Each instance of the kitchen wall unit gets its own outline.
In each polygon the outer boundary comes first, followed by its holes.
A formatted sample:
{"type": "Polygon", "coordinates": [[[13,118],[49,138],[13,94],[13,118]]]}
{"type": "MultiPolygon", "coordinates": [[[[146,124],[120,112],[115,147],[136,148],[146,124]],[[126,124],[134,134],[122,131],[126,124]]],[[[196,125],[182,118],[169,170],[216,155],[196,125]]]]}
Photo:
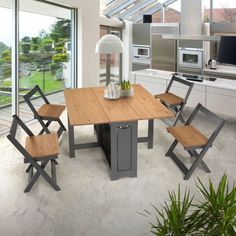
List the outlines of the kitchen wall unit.
{"type": "MultiPolygon", "coordinates": [[[[194,86],[187,103],[186,106],[194,108],[198,102],[205,106],[214,112],[232,117],[236,117],[236,81],[218,78],[216,81],[212,81],[194,82],[194,86]]],[[[150,93],[155,94],[161,93],[165,92],[165,90],[172,76],[172,72],[156,70],[148,69],[146,70],[131,72],[130,78],[131,82],[143,85],[150,93]]],[[[182,85],[173,84],[172,92],[176,93],[177,95],[182,96],[185,94],[185,87],[182,85]]]]}

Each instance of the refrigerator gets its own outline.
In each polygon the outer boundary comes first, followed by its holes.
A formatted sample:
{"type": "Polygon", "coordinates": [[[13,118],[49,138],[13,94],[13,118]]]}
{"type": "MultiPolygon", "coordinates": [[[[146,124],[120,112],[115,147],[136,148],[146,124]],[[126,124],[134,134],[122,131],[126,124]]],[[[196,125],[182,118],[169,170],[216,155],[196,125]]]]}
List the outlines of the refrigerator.
{"type": "Polygon", "coordinates": [[[133,24],[132,37],[132,47],[150,47],[150,61],[143,62],[142,58],[140,56],[140,62],[138,57],[132,53],[132,71],[141,70],[149,68],[162,70],[173,71],[177,71],[177,40],[171,39],[162,39],[162,34],[179,34],[179,23],[153,23],[149,24],[145,23],[137,23],[133,24]]]}
{"type": "Polygon", "coordinates": [[[151,68],[154,69],[170,71],[177,71],[177,40],[169,39],[163,39],[162,36],[164,34],[179,34],[179,23],[162,23],[154,24],[156,23],[152,24],[151,25],[151,68]]]}

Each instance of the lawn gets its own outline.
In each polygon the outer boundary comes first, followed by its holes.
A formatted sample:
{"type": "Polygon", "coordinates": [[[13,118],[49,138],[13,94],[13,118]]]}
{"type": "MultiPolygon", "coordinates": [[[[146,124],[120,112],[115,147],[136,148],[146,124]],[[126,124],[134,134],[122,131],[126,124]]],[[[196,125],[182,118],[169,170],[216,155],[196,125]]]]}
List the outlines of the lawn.
{"type": "MultiPolygon", "coordinates": [[[[32,72],[32,74],[31,75],[27,77],[21,78],[20,79],[19,87],[22,89],[27,89],[29,90],[21,91],[19,92],[22,94],[24,94],[34,87],[36,84],[39,85],[44,92],[47,93],[55,91],[61,90],[64,88],[64,84],[62,80],[55,80],[54,77],[51,73],[52,72],[45,72],[45,86],[43,89],[43,72],[32,72]]],[[[0,106],[2,106],[11,103],[11,96],[8,96],[0,95],[0,106]]],[[[4,81],[2,85],[2,86],[11,87],[11,81],[4,81]]]]}

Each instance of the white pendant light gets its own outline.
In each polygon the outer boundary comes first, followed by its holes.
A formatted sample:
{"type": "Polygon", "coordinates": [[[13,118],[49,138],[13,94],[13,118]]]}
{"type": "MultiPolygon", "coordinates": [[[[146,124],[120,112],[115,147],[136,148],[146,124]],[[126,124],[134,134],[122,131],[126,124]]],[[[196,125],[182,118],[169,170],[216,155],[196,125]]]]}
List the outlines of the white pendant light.
{"type": "Polygon", "coordinates": [[[122,53],[124,49],[123,44],[120,38],[116,36],[111,34],[106,34],[108,35],[105,35],[100,39],[96,45],[95,53],[113,54],[118,53],[122,53]]]}

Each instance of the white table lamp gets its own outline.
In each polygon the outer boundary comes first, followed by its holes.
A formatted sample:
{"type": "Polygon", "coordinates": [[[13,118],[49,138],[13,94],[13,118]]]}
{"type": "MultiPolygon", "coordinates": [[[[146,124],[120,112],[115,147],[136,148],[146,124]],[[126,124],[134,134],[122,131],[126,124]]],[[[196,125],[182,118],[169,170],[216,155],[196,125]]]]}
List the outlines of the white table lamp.
{"type": "Polygon", "coordinates": [[[111,62],[110,57],[111,54],[115,54],[122,53],[124,49],[123,43],[122,42],[120,38],[112,34],[106,34],[108,35],[104,35],[98,42],[96,46],[95,52],[98,53],[102,53],[107,54],[107,58],[106,75],[106,84],[107,86],[110,82],[110,66],[111,62]]]}

